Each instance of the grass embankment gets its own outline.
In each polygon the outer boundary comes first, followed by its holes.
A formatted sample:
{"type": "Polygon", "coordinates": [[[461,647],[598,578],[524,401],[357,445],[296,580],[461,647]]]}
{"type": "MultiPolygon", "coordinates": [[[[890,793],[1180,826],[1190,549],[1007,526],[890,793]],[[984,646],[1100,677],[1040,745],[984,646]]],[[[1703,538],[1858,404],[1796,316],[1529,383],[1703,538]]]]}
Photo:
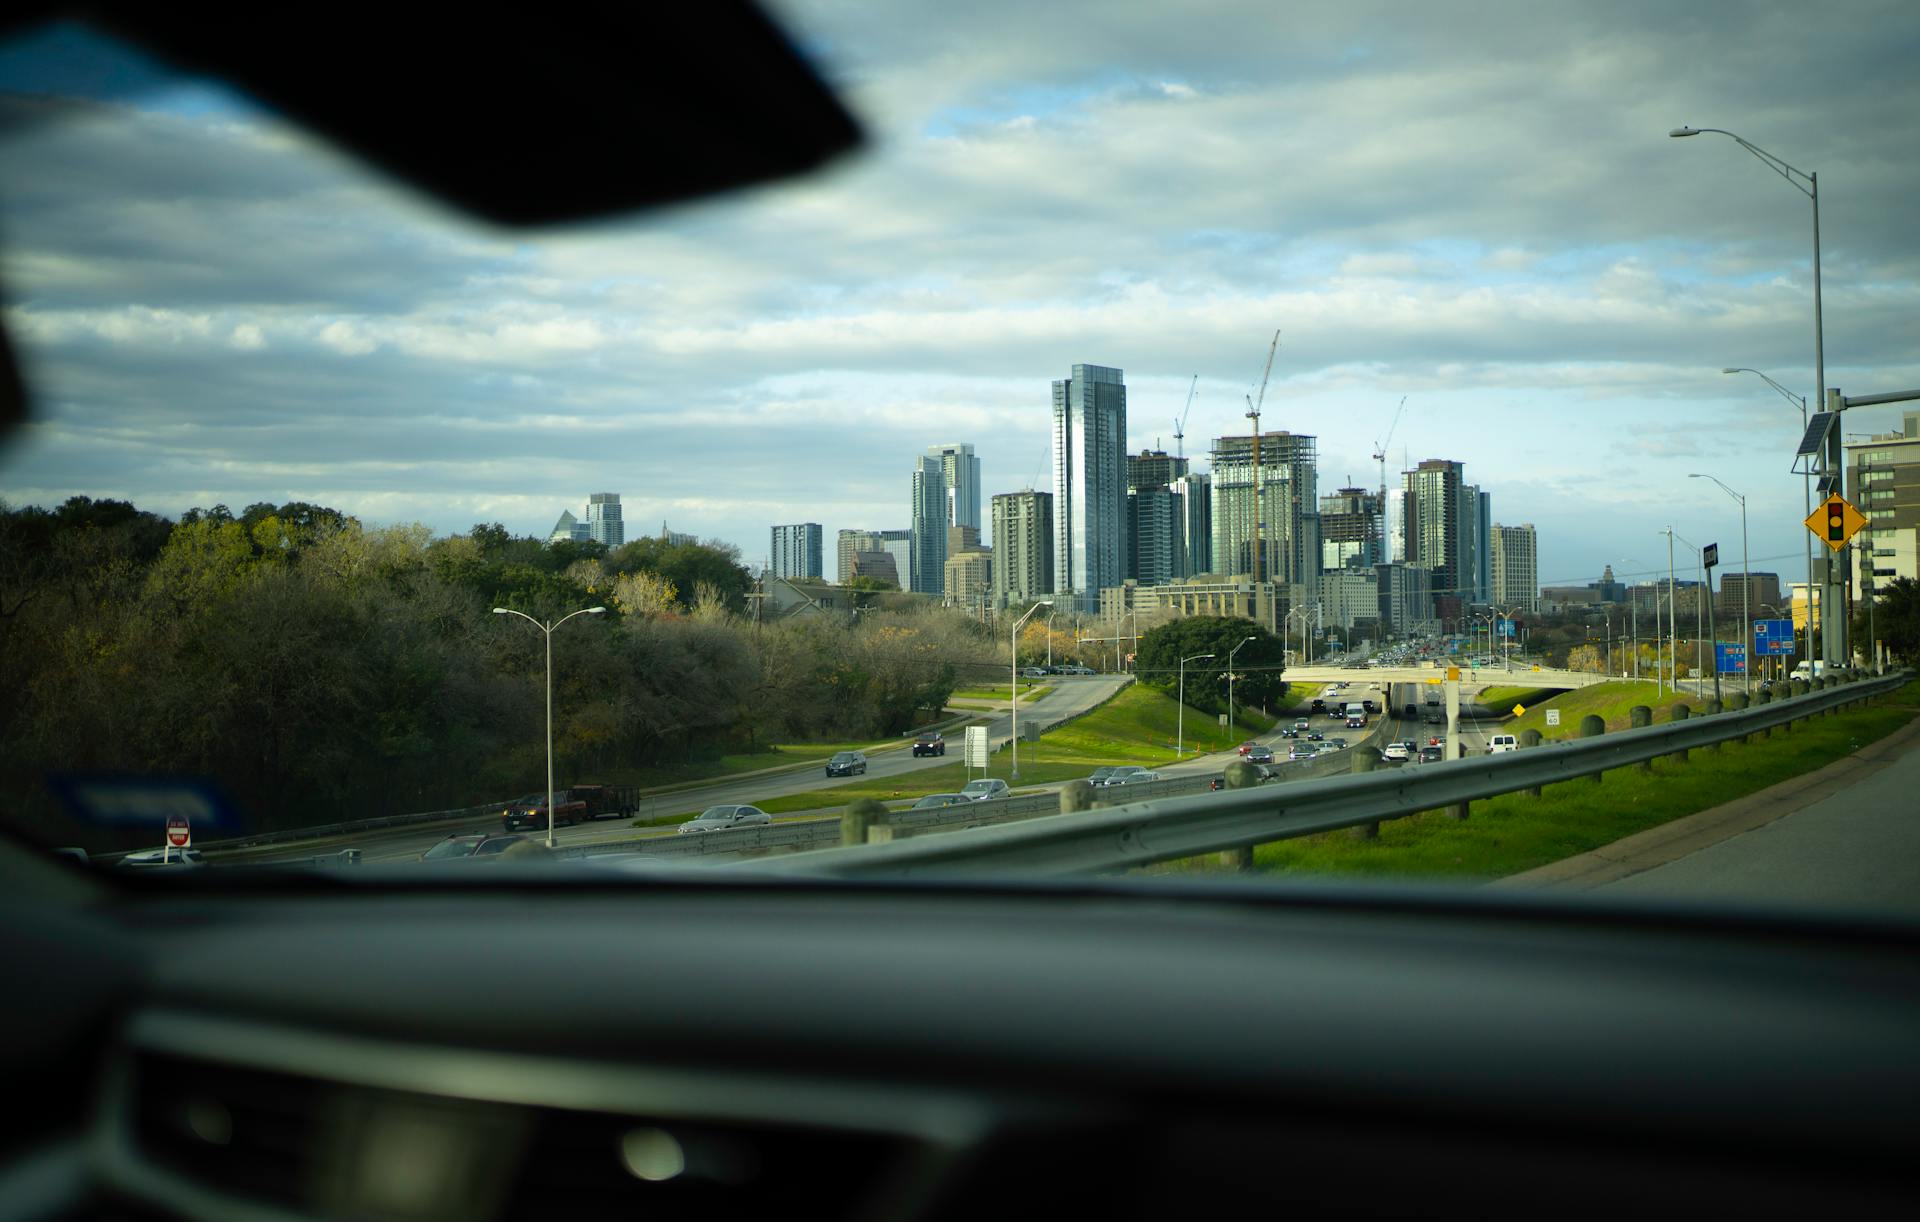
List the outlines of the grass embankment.
{"type": "MultiPolygon", "coordinates": [[[[1381,823],[1378,840],[1358,840],[1341,831],[1258,846],[1255,869],[1281,876],[1389,876],[1413,879],[1490,881],[1596,849],[1625,837],[1744,796],[1821,767],[1899,729],[1920,713],[1920,680],[1860,707],[1817,718],[1753,741],[1691,752],[1685,764],[1663,757],[1645,774],[1632,767],[1607,772],[1601,784],[1582,779],[1545,787],[1540,799],[1517,793],[1472,804],[1469,821],[1459,822],[1437,811],[1381,823]]],[[[1170,865],[1169,869],[1205,869],[1211,861],[1204,858],[1170,865]]],[[[1655,723],[1668,720],[1660,707],[1655,723]]]]}
{"type": "Polygon", "coordinates": [[[1518,703],[1531,710],[1537,704],[1558,696],[1568,689],[1559,689],[1513,686],[1494,686],[1485,688],[1474,698],[1475,703],[1487,708],[1505,713],[1518,703]]]}
{"type": "MultiPolygon", "coordinates": [[[[1028,786],[1081,778],[1100,765],[1137,764],[1151,766],[1175,762],[1178,703],[1153,688],[1133,684],[1088,714],[1044,735],[1037,743],[1021,743],[1019,785],[1028,786]]],[[[957,760],[962,742],[958,736],[949,740],[951,762],[895,777],[857,777],[845,785],[782,796],[756,803],[770,814],[839,806],[860,798],[890,801],[959,790],[978,770],[969,771],[957,760]]],[[[1271,730],[1273,720],[1254,711],[1240,710],[1232,736],[1217,724],[1215,716],[1187,707],[1184,719],[1184,758],[1228,749],[1252,733],[1271,730]]],[[[992,756],[985,775],[1011,781],[1012,753],[1004,748],[992,756]]]]}
{"type": "MultiPolygon", "coordinates": [[[[952,698],[1009,702],[1011,698],[1009,684],[996,686],[974,686],[958,689],[952,692],[952,698]]],[[[1022,702],[1039,698],[1053,691],[1050,685],[1023,684],[1019,689],[1022,702]]]]}
{"type": "Polygon", "coordinates": [[[1650,681],[1609,681],[1608,682],[1557,693],[1549,698],[1522,699],[1528,710],[1524,715],[1511,719],[1503,729],[1516,735],[1527,729],[1537,729],[1547,742],[1577,737],[1582,717],[1597,714],[1604,719],[1609,731],[1629,728],[1631,708],[1639,704],[1652,708],[1656,725],[1668,721],[1674,703],[1684,703],[1697,713],[1704,703],[1702,698],[1686,692],[1675,694],[1650,681]],[[1548,709],[1559,709],[1559,726],[1545,724],[1548,709]]]}

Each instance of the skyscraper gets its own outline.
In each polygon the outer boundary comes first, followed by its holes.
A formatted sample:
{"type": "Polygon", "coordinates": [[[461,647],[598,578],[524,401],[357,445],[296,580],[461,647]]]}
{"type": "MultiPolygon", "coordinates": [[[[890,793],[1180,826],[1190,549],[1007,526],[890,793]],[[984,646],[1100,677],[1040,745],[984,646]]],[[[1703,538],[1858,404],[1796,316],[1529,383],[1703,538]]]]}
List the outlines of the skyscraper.
{"type": "Polygon", "coordinates": [[[857,575],[874,576],[870,564],[864,574],[857,572],[856,558],[860,553],[885,552],[894,557],[894,568],[903,589],[912,572],[913,553],[911,530],[875,530],[842,529],[837,534],[837,579],[842,585],[857,575]]]}
{"type": "MultiPolygon", "coordinates": [[[[1321,565],[1317,487],[1317,441],[1313,436],[1263,431],[1260,437],[1259,515],[1262,559],[1259,569],[1260,580],[1299,586],[1297,598],[1312,599],[1321,565]]],[[[1254,574],[1255,497],[1253,435],[1214,438],[1211,451],[1213,570],[1224,576],[1254,574]]]]}
{"type": "Polygon", "coordinates": [[[982,519],[980,464],[971,443],[947,443],[927,448],[927,455],[940,461],[946,491],[947,525],[981,527],[985,525],[982,519]]]}
{"type": "Polygon", "coordinates": [[[1492,600],[1491,563],[1491,523],[1490,495],[1475,485],[1463,485],[1461,489],[1461,599],[1467,603],[1487,604],[1492,600]]]}
{"type": "Polygon", "coordinates": [[[586,525],[579,522],[570,511],[564,510],[549,536],[548,542],[587,541],[590,537],[586,525]]]}
{"type": "Polygon", "coordinates": [[[1491,603],[1503,610],[1518,608],[1533,612],[1538,607],[1538,564],[1536,531],[1532,525],[1508,526],[1494,524],[1491,529],[1491,603]]]}
{"type": "Polygon", "coordinates": [[[823,529],[819,523],[801,523],[790,525],[775,525],[771,531],[770,570],[775,577],[819,579],[823,577],[823,529]]]}
{"type": "Polygon", "coordinates": [[[992,528],[996,554],[991,569],[994,605],[1002,607],[1039,598],[1052,591],[1055,570],[1054,545],[1053,496],[1047,492],[1025,491],[995,495],[991,500],[992,528]]]}
{"type": "Polygon", "coordinates": [[[939,595],[944,588],[948,502],[943,459],[930,455],[916,458],[911,482],[910,521],[913,549],[910,583],[911,591],[939,595]]]}
{"type": "Polygon", "coordinates": [[[624,542],[624,529],[619,493],[595,493],[590,495],[587,510],[587,525],[589,537],[609,548],[621,546],[624,542]]]}
{"type": "Polygon", "coordinates": [[[1382,499],[1377,491],[1359,487],[1344,487],[1320,498],[1320,520],[1322,539],[1320,563],[1324,571],[1331,571],[1354,565],[1368,568],[1386,561],[1382,499]]]}
{"type": "Polygon", "coordinates": [[[1428,570],[1430,592],[1437,597],[1463,597],[1466,554],[1462,516],[1463,463],[1430,458],[1404,474],[1405,494],[1403,502],[1407,563],[1428,570]]]}
{"type": "Polygon", "coordinates": [[[1071,596],[1073,607],[1085,612],[1097,611],[1100,588],[1119,586],[1124,579],[1128,546],[1126,511],[1126,395],[1123,370],[1077,363],[1068,379],[1052,382],[1053,416],[1052,443],[1053,468],[1054,592],[1071,596]]]}
{"type": "Polygon", "coordinates": [[[1172,482],[1171,490],[1176,499],[1182,520],[1184,553],[1177,576],[1183,579],[1210,573],[1214,570],[1212,544],[1212,482],[1209,474],[1189,472],[1172,482]]]}
{"type": "Polygon", "coordinates": [[[1128,479],[1127,499],[1129,539],[1126,576],[1143,585],[1161,585],[1182,576],[1185,565],[1185,502],[1174,495],[1171,485],[1187,474],[1188,460],[1158,451],[1144,451],[1127,459],[1128,479]]]}

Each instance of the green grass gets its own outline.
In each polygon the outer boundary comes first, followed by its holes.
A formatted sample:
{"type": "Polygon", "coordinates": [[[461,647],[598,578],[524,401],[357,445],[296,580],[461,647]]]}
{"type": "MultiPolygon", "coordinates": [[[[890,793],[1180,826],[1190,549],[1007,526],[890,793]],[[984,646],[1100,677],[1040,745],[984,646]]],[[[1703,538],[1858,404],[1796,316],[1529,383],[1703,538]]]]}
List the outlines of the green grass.
{"type": "Polygon", "coordinates": [[[1503,713],[1510,710],[1517,703],[1530,709],[1536,704],[1558,696],[1563,689],[1511,686],[1486,687],[1475,697],[1475,701],[1486,708],[1499,710],[1503,713]]]}
{"type": "Polygon", "coordinates": [[[1675,695],[1654,682],[1626,680],[1608,682],[1560,693],[1549,698],[1526,701],[1528,713],[1510,720],[1504,728],[1509,732],[1517,734],[1527,729],[1539,730],[1546,742],[1578,737],[1579,724],[1585,715],[1596,714],[1604,719],[1610,732],[1630,726],[1630,708],[1643,704],[1651,707],[1655,724],[1669,721],[1672,704],[1684,703],[1697,711],[1704,703],[1701,698],[1685,692],[1675,695]],[[1547,726],[1545,716],[1547,709],[1559,709],[1560,725],[1547,726]]]}
{"type": "MultiPolygon", "coordinates": [[[[974,686],[955,690],[952,694],[953,698],[1003,701],[1011,701],[1010,685],[974,686]]],[[[1051,692],[1052,688],[1046,685],[1023,684],[1019,690],[1023,702],[1039,698],[1051,692]]]]}
{"type": "MultiPolygon", "coordinates": [[[[1727,743],[1718,750],[1695,750],[1684,763],[1658,759],[1648,774],[1631,767],[1607,772],[1600,784],[1583,779],[1545,787],[1540,799],[1516,793],[1471,804],[1470,819],[1461,823],[1438,811],[1382,822],[1377,840],[1358,840],[1341,831],[1258,846],[1254,868],[1279,876],[1364,876],[1483,881],[1514,874],[1599,848],[1637,832],[1725,803],[1821,767],[1908,724],[1920,710],[1920,680],[1864,706],[1812,720],[1749,743],[1727,743]]],[[[1198,858],[1167,865],[1170,871],[1207,869],[1216,859],[1198,858]]]]}

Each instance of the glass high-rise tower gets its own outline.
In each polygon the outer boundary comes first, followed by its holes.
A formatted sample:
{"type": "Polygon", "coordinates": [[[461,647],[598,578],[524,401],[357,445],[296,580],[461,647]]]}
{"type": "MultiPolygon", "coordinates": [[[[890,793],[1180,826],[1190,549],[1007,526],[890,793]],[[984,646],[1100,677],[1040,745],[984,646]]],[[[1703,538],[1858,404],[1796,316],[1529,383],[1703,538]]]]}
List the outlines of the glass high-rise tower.
{"type": "Polygon", "coordinates": [[[1128,555],[1126,417],[1126,392],[1122,369],[1075,363],[1070,378],[1052,382],[1054,507],[1054,593],[1070,597],[1072,607],[1089,613],[1098,609],[1100,589],[1124,584],[1128,555]]]}

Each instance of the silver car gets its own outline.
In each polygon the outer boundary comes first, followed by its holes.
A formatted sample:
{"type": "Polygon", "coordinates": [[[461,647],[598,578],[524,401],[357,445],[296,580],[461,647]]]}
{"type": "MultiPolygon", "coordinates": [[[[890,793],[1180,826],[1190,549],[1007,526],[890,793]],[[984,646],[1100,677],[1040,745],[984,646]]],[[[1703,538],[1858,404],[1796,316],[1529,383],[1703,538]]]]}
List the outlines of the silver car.
{"type": "Polygon", "coordinates": [[[682,823],[677,830],[679,834],[725,830],[744,826],[767,825],[771,823],[770,815],[756,807],[749,805],[718,805],[707,809],[694,819],[682,823]]]}
{"type": "Polygon", "coordinates": [[[1158,773],[1142,768],[1122,776],[1116,776],[1109,779],[1107,783],[1108,787],[1128,785],[1157,781],[1161,779],[1158,773]]]}
{"type": "Polygon", "coordinates": [[[984,801],[1006,796],[1010,790],[1007,782],[997,779],[987,778],[970,782],[963,787],[961,794],[968,799],[974,801],[984,801]]]}
{"type": "Polygon", "coordinates": [[[1142,766],[1121,766],[1116,768],[1103,780],[1103,785],[1110,786],[1126,783],[1128,779],[1140,773],[1149,771],[1142,766]]]}

